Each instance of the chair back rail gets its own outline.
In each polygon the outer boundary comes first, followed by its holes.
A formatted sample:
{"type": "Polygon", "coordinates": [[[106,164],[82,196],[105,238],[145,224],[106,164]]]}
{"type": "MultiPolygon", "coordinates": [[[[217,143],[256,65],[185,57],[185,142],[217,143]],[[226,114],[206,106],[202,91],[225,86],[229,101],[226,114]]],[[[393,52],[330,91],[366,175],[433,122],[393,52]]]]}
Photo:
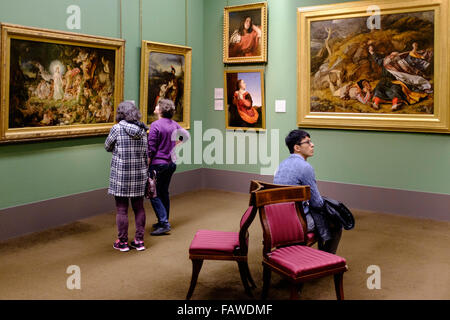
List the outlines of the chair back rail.
{"type": "Polygon", "coordinates": [[[255,191],[255,203],[258,208],[264,207],[265,205],[286,202],[300,202],[305,201],[310,199],[310,186],[286,186],[288,187],[283,187],[268,189],[264,189],[255,191]]]}

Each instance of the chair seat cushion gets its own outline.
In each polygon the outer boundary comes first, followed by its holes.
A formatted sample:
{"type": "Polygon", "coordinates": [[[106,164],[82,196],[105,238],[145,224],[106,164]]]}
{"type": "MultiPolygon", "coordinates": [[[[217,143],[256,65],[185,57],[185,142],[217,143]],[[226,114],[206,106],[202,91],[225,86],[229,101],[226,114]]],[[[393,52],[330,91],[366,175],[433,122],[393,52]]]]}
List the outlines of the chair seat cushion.
{"type": "Polygon", "coordinates": [[[235,248],[239,246],[239,232],[232,232],[209,230],[198,230],[194,236],[189,249],[189,254],[227,254],[232,255],[235,248]]]}
{"type": "Polygon", "coordinates": [[[283,269],[293,277],[299,277],[309,275],[315,273],[342,267],[346,266],[346,260],[342,257],[306,246],[298,245],[285,247],[274,250],[269,256],[269,261],[273,264],[278,265],[280,269],[283,269]]]}

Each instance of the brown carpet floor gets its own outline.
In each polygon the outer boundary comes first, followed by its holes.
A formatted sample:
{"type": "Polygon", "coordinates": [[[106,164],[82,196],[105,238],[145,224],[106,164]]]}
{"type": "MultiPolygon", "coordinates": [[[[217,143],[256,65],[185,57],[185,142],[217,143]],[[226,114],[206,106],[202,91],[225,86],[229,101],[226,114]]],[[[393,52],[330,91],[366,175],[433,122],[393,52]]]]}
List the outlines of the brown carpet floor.
{"type": "MultiPolygon", "coordinates": [[[[110,212],[53,229],[6,241],[0,242],[0,299],[127,299],[176,300],[185,298],[189,285],[192,267],[188,254],[189,245],[197,229],[212,229],[237,232],[240,219],[248,204],[248,195],[244,194],[211,190],[201,190],[172,197],[171,221],[173,229],[169,235],[156,237],[148,235],[151,226],[156,220],[148,201],[146,203],[147,222],[145,243],[148,250],[138,252],[134,250],[122,253],[113,249],[112,245],[116,237],[115,214],[110,212]],[[69,275],[66,271],[69,265],[78,265],[81,270],[81,290],[67,290],[66,282],[69,275]]],[[[337,254],[346,258],[349,268],[344,277],[344,299],[450,299],[450,223],[360,211],[353,211],[357,226],[352,230],[344,231],[337,254]],[[366,285],[369,275],[366,268],[374,264],[381,268],[381,289],[369,290],[366,285]]],[[[203,299],[248,300],[241,283],[236,262],[214,261],[205,261],[192,299],[203,299]]],[[[250,236],[249,267],[258,287],[254,292],[258,300],[262,289],[262,230],[257,216],[249,230],[250,236]]],[[[306,283],[300,295],[301,299],[335,299],[333,277],[327,277],[306,283]]],[[[289,284],[274,273],[268,298],[276,300],[289,298],[289,284]]],[[[130,218],[129,239],[134,239],[134,219],[130,218]]]]}

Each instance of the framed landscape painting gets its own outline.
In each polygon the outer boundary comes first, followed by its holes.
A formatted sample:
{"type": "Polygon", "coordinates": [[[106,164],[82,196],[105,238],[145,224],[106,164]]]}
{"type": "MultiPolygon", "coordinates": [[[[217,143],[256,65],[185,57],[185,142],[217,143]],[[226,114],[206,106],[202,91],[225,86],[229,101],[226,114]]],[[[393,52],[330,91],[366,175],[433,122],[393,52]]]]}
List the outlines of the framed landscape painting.
{"type": "Polygon", "coordinates": [[[235,6],[228,6],[224,8],[223,54],[223,63],[230,63],[257,62],[267,62],[267,2],[258,3],[235,6]]]}
{"type": "Polygon", "coordinates": [[[27,27],[9,24],[1,24],[1,97],[0,142],[9,142],[107,134],[113,124],[116,107],[123,97],[123,74],[124,40],[27,27]]]}
{"type": "Polygon", "coordinates": [[[265,130],[265,114],[264,91],[264,73],[263,69],[257,69],[253,70],[227,70],[224,74],[225,87],[226,125],[226,129],[240,130],[265,130]]]}
{"type": "Polygon", "coordinates": [[[141,51],[141,76],[140,99],[140,106],[144,122],[150,124],[157,119],[154,110],[160,99],[169,99],[173,101],[175,106],[175,113],[172,119],[179,123],[184,129],[189,129],[190,125],[190,104],[191,82],[191,68],[192,50],[190,47],[166,44],[147,41],[143,40],[141,51]]]}
{"type": "Polygon", "coordinates": [[[379,0],[381,1],[365,1],[298,8],[298,56],[297,69],[298,87],[297,92],[298,114],[298,126],[331,128],[450,133],[449,81],[450,67],[449,26],[449,0],[425,1],[421,0],[403,1],[379,0]]]}

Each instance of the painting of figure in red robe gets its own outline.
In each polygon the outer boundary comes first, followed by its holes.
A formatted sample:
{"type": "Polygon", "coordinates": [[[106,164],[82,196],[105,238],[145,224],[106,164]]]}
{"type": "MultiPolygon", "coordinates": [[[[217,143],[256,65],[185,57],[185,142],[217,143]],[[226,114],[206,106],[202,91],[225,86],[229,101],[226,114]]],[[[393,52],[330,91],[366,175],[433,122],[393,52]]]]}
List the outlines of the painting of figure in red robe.
{"type": "Polygon", "coordinates": [[[226,117],[226,123],[227,129],[248,129],[253,128],[257,130],[265,129],[265,112],[264,103],[263,80],[263,70],[248,70],[244,71],[225,71],[226,87],[226,104],[227,108],[226,117]]]}
{"type": "Polygon", "coordinates": [[[266,7],[264,3],[259,4],[230,7],[225,7],[224,28],[224,62],[228,63],[239,62],[266,62],[266,40],[267,36],[266,29],[266,7]]]}

